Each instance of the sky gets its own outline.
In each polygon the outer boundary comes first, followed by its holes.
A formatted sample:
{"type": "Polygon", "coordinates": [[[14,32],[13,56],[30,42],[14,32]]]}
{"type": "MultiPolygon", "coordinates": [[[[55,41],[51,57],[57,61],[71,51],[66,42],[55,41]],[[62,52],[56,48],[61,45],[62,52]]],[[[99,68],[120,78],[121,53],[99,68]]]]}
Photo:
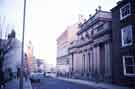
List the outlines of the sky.
{"type": "MultiPolygon", "coordinates": [[[[56,40],[60,35],[66,28],[66,27],[71,25],[77,22],[78,20],[78,15],[81,14],[88,18],[89,14],[93,14],[92,15],[95,13],[95,9],[100,5],[102,8],[102,10],[104,10],[108,11],[116,5],[116,3],[120,0],[27,0],[26,14],[26,18],[25,37],[25,44],[27,47],[27,44],[30,39],[33,45],[34,52],[34,56],[38,58],[39,58],[43,59],[49,63],[56,65],[56,51],[57,49],[56,40]]],[[[0,0],[0,12],[3,12],[1,13],[0,14],[0,22],[6,24],[2,24],[2,27],[5,29],[11,30],[13,28],[16,30],[17,34],[17,38],[21,40],[22,34],[22,25],[23,5],[23,0],[0,0]]]]}

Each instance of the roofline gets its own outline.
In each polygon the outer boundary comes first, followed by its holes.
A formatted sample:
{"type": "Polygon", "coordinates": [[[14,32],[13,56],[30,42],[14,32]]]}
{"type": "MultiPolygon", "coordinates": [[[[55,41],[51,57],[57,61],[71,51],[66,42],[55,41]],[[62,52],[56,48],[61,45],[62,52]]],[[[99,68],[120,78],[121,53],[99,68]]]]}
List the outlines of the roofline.
{"type": "MultiPolygon", "coordinates": [[[[104,11],[100,10],[102,11],[98,11],[85,22],[83,23],[81,27],[83,27],[84,24],[88,23],[88,21],[89,21],[95,17],[95,15],[99,13],[99,12],[108,13],[112,13],[109,11],[104,11]]],[[[83,28],[84,31],[82,31],[82,28],[81,30],[77,32],[77,36],[78,35],[85,31],[83,28]]],[[[99,19],[98,17],[97,20],[99,19]]]]}
{"type": "Polygon", "coordinates": [[[69,30],[65,29],[60,35],[60,36],[57,37],[56,41],[58,41],[65,32],[69,30]]]}
{"type": "Polygon", "coordinates": [[[79,35],[85,31],[89,30],[87,29],[94,25],[99,21],[110,21],[111,23],[112,19],[106,18],[98,17],[94,23],[89,25],[87,28],[83,29],[82,29],[79,31],[78,31],[77,35],[79,35]]]}
{"type": "Polygon", "coordinates": [[[118,1],[116,6],[109,10],[112,11],[115,9],[116,9],[124,3],[131,2],[133,0],[120,0],[122,1],[118,1]]]}

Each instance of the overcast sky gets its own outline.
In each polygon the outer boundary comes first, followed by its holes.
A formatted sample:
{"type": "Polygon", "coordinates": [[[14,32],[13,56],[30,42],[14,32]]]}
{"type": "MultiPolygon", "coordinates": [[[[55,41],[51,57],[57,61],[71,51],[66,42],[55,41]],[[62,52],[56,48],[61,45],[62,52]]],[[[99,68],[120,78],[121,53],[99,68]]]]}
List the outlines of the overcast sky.
{"type": "MultiPolygon", "coordinates": [[[[120,1],[118,0],[27,0],[27,8],[26,25],[25,38],[26,43],[30,40],[32,41],[34,49],[34,54],[36,57],[45,59],[48,62],[54,64],[56,63],[56,40],[59,35],[65,30],[67,26],[72,24],[78,21],[78,14],[82,14],[87,17],[90,15],[88,14],[94,14],[95,12],[95,10],[100,4],[102,8],[102,10],[106,10],[108,11],[115,6],[117,1],[120,1]]],[[[5,25],[3,26],[5,29],[9,29],[13,28],[17,31],[17,35],[18,39],[21,39],[22,25],[23,4],[23,0],[0,0],[0,11],[3,13],[0,13],[1,17],[0,19],[1,19],[6,19],[6,21],[4,22],[1,20],[1,24],[2,23],[5,23],[5,25]]]]}

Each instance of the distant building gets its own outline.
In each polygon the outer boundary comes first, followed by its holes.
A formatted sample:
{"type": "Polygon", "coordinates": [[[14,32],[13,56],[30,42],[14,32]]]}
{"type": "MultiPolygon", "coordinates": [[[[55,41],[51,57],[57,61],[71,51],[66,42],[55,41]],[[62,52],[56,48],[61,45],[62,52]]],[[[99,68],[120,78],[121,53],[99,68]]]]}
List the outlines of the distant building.
{"type": "Polygon", "coordinates": [[[112,65],[113,82],[117,83],[118,84],[122,84],[130,86],[134,86],[135,88],[135,0],[123,0],[118,2],[116,7],[115,7],[111,10],[112,12],[112,38],[113,52],[112,61],[113,67],[112,65]]]}
{"type": "Polygon", "coordinates": [[[31,70],[32,68],[31,72],[45,72],[45,68],[46,64],[44,60],[44,59],[35,58],[35,57],[32,59],[31,70]]]}
{"type": "Polygon", "coordinates": [[[31,72],[37,72],[37,61],[35,57],[34,56],[32,60],[31,69],[32,69],[31,72]]]}
{"type": "Polygon", "coordinates": [[[44,65],[45,67],[44,59],[36,59],[37,65],[37,71],[40,72],[44,72],[44,65]]]}
{"type": "Polygon", "coordinates": [[[88,79],[92,79],[106,81],[111,81],[112,72],[111,67],[111,23],[112,19],[111,12],[103,11],[102,12],[101,7],[98,8],[100,9],[97,9],[95,14],[92,16],[90,16],[88,20],[82,24],[80,24],[80,29],[77,33],[78,40],[75,41],[70,45],[69,50],[69,54],[71,55],[72,61],[72,76],[74,77],[88,79]]]}
{"type": "Polygon", "coordinates": [[[71,60],[69,59],[71,59],[68,53],[68,49],[70,45],[70,43],[74,41],[76,38],[77,40],[76,35],[76,34],[79,29],[79,24],[77,23],[75,24],[74,24],[70,26],[68,26],[64,32],[59,36],[61,37],[58,37],[57,42],[57,71],[60,73],[64,74],[69,72],[70,70],[71,72],[71,60]]]}
{"type": "Polygon", "coordinates": [[[52,72],[53,65],[48,63],[46,63],[45,66],[45,72],[52,72]]]}
{"type": "Polygon", "coordinates": [[[33,46],[31,41],[29,41],[27,48],[27,52],[26,53],[27,55],[28,67],[29,72],[32,72],[32,67],[33,55],[33,46]]]}

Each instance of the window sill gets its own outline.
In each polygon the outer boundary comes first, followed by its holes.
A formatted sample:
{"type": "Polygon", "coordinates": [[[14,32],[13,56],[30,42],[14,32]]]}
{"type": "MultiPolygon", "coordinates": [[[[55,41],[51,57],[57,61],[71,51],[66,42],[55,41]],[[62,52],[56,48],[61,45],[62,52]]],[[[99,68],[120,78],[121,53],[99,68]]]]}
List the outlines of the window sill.
{"type": "Polygon", "coordinates": [[[124,76],[131,77],[135,77],[135,74],[130,74],[126,73],[125,75],[124,73],[124,76]]]}
{"type": "Polygon", "coordinates": [[[129,43],[131,44],[126,44],[126,45],[119,47],[121,48],[125,48],[134,46],[133,45],[133,43],[129,43]]]}

